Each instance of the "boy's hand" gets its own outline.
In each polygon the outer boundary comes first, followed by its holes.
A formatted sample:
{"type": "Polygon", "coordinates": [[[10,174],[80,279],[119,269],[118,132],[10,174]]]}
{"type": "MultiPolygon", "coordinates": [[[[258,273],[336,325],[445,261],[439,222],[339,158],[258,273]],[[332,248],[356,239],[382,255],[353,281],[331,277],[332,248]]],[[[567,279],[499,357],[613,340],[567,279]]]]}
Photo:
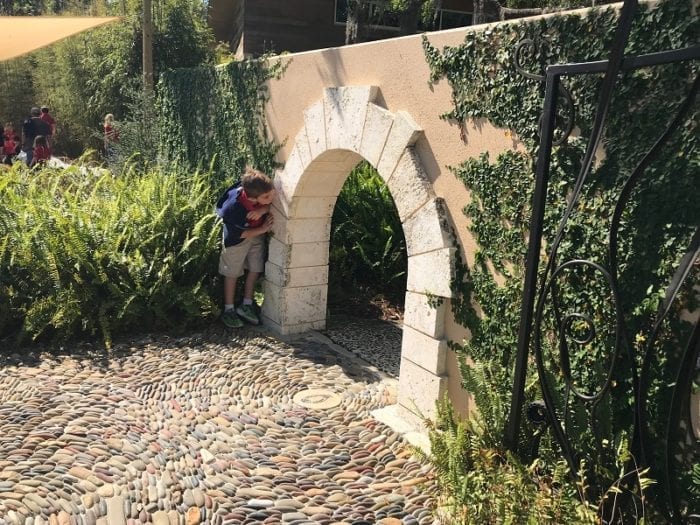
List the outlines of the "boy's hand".
{"type": "Polygon", "coordinates": [[[246,214],[246,218],[250,220],[256,220],[260,218],[264,215],[269,212],[269,206],[264,206],[250,211],[246,214]]]}
{"type": "Polygon", "coordinates": [[[263,232],[268,232],[271,230],[273,223],[273,217],[270,213],[266,218],[262,226],[261,227],[263,232]]]}

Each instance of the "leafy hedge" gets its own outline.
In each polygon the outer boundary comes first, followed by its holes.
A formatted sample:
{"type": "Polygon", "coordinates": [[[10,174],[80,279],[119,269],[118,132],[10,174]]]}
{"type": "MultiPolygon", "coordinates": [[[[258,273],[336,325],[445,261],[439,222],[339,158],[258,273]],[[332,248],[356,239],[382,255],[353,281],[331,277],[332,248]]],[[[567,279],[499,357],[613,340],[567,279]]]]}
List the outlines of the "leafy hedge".
{"type": "Polygon", "coordinates": [[[218,179],[237,177],[248,163],[272,176],[274,165],[273,159],[278,147],[267,139],[264,117],[264,105],[267,99],[266,81],[283,73],[283,64],[278,61],[270,64],[264,59],[229,63],[223,66],[207,66],[169,71],[163,75],[159,84],[157,108],[161,130],[161,153],[164,161],[173,162],[192,170],[209,165],[218,179]]]}
{"type": "Polygon", "coordinates": [[[213,213],[210,174],[155,170],[139,175],[128,171],[117,177],[108,172],[73,166],[65,170],[45,169],[33,172],[16,163],[0,180],[0,338],[15,336],[18,341],[46,336],[55,340],[63,340],[79,335],[100,335],[108,345],[113,333],[163,327],[180,329],[214,314],[218,309],[212,298],[220,231],[213,213]]]}

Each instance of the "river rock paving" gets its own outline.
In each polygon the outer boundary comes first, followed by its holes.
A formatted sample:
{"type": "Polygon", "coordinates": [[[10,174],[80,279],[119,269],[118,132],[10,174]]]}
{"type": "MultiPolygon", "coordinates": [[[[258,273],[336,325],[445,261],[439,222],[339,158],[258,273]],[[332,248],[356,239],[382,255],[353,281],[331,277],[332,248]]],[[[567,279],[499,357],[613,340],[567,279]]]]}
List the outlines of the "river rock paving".
{"type": "Polygon", "coordinates": [[[395,402],[396,383],[369,365],[309,337],[283,342],[251,329],[237,333],[213,329],[208,333],[179,338],[153,337],[116,345],[110,353],[84,346],[67,355],[51,353],[0,354],[0,523],[19,525],[133,525],[143,523],[158,525],[237,524],[432,524],[436,492],[431,469],[415,459],[399,435],[371,417],[370,411],[395,402]],[[336,407],[316,409],[294,403],[294,396],[307,389],[325,389],[335,394],[336,407]]]}
{"type": "Polygon", "coordinates": [[[375,366],[380,370],[393,377],[398,377],[401,357],[402,329],[400,325],[396,323],[374,319],[368,319],[339,314],[330,317],[325,333],[331,340],[359,357],[375,366]]]}

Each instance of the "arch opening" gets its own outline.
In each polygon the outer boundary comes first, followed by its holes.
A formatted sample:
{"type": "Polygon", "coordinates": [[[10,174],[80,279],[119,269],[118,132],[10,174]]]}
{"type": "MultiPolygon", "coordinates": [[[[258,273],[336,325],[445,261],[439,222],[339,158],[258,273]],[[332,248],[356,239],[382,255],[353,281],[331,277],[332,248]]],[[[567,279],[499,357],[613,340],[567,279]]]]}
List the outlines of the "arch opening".
{"type": "Polygon", "coordinates": [[[331,340],[393,377],[399,377],[403,315],[406,288],[407,256],[402,226],[391,194],[378,172],[364,160],[352,170],[342,188],[334,208],[331,223],[329,270],[328,312],[325,333],[331,340]]]}

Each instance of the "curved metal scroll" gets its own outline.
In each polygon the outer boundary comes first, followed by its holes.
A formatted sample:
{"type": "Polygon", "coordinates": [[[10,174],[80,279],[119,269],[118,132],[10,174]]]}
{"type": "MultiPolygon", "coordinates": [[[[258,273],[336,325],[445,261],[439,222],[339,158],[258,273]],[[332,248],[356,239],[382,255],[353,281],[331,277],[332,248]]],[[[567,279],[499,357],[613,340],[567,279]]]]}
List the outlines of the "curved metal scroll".
{"type": "MultiPolygon", "coordinates": [[[[566,418],[563,422],[559,415],[569,412],[569,397],[589,407],[590,425],[595,430],[598,408],[604,395],[610,391],[614,378],[614,368],[623,352],[627,354],[627,363],[635,363],[635,357],[620,304],[622,295],[618,285],[618,238],[622,214],[634,189],[641,183],[645,170],[659,154],[673,133],[683,124],[694,101],[700,82],[699,75],[673,120],[628,178],[618,199],[611,223],[609,235],[610,268],[589,260],[570,260],[554,266],[558,247],[563,239],[563,226],[550,250],[547,277],[541,287],[536,307],[534,325],[534,356],[551,427],[573,472],[579,471],[577,462],[581,455],[576,450],[567,431],[566,418]],[[581,392],[574,383],[571,370],[569,340],[580,345],[589,345],[600,331],[590,315],[576,311],[561,314],[556,280],[566,272],[579,267],[589,267],[603,277],[611,297],[611,307],[615,313],[615,342],[609,356],[609,366],[600,387],[593,392],[581,392]],[[550,384],[551,373],[547,368],[542,339],[544,333],[543,318],[548,298],[552,302],[556,325],[554,329],[558,334],[559,368],[565,388],[567,401],[564,407],[557,403],[556,387],[550,384]],[[583,324],[583,335],[571,334],[571,325],[576,322],[583,324]]],[[[691,272],[694,262],[700,259],[700,229],[698,227],[670,283],[647,341],[642,367],[638,376],[635,366],[632,371],[632,384],[635,414],[634,428],[635,444],[641,465],[654,467],[653,476],[663,476],[666,493],[667,514],[671,520],[686,519],[681,510],[680,491],[675,488],[677,477],[674,473],[679,460],[675,447],[679,440],[678,434],[682,408],[690,396],[695,368],[700,352],[700,345],[697,322],[694,334],[683,352],[673,389],[672,402],[666,422],[664,465],[653,465],[650,438],[646,419],[651,363],[654,357],[654,344],[663,323],[669,314],[691,272]]],[[[578,193],[571,201],[577,201],[578,193]]]]}

